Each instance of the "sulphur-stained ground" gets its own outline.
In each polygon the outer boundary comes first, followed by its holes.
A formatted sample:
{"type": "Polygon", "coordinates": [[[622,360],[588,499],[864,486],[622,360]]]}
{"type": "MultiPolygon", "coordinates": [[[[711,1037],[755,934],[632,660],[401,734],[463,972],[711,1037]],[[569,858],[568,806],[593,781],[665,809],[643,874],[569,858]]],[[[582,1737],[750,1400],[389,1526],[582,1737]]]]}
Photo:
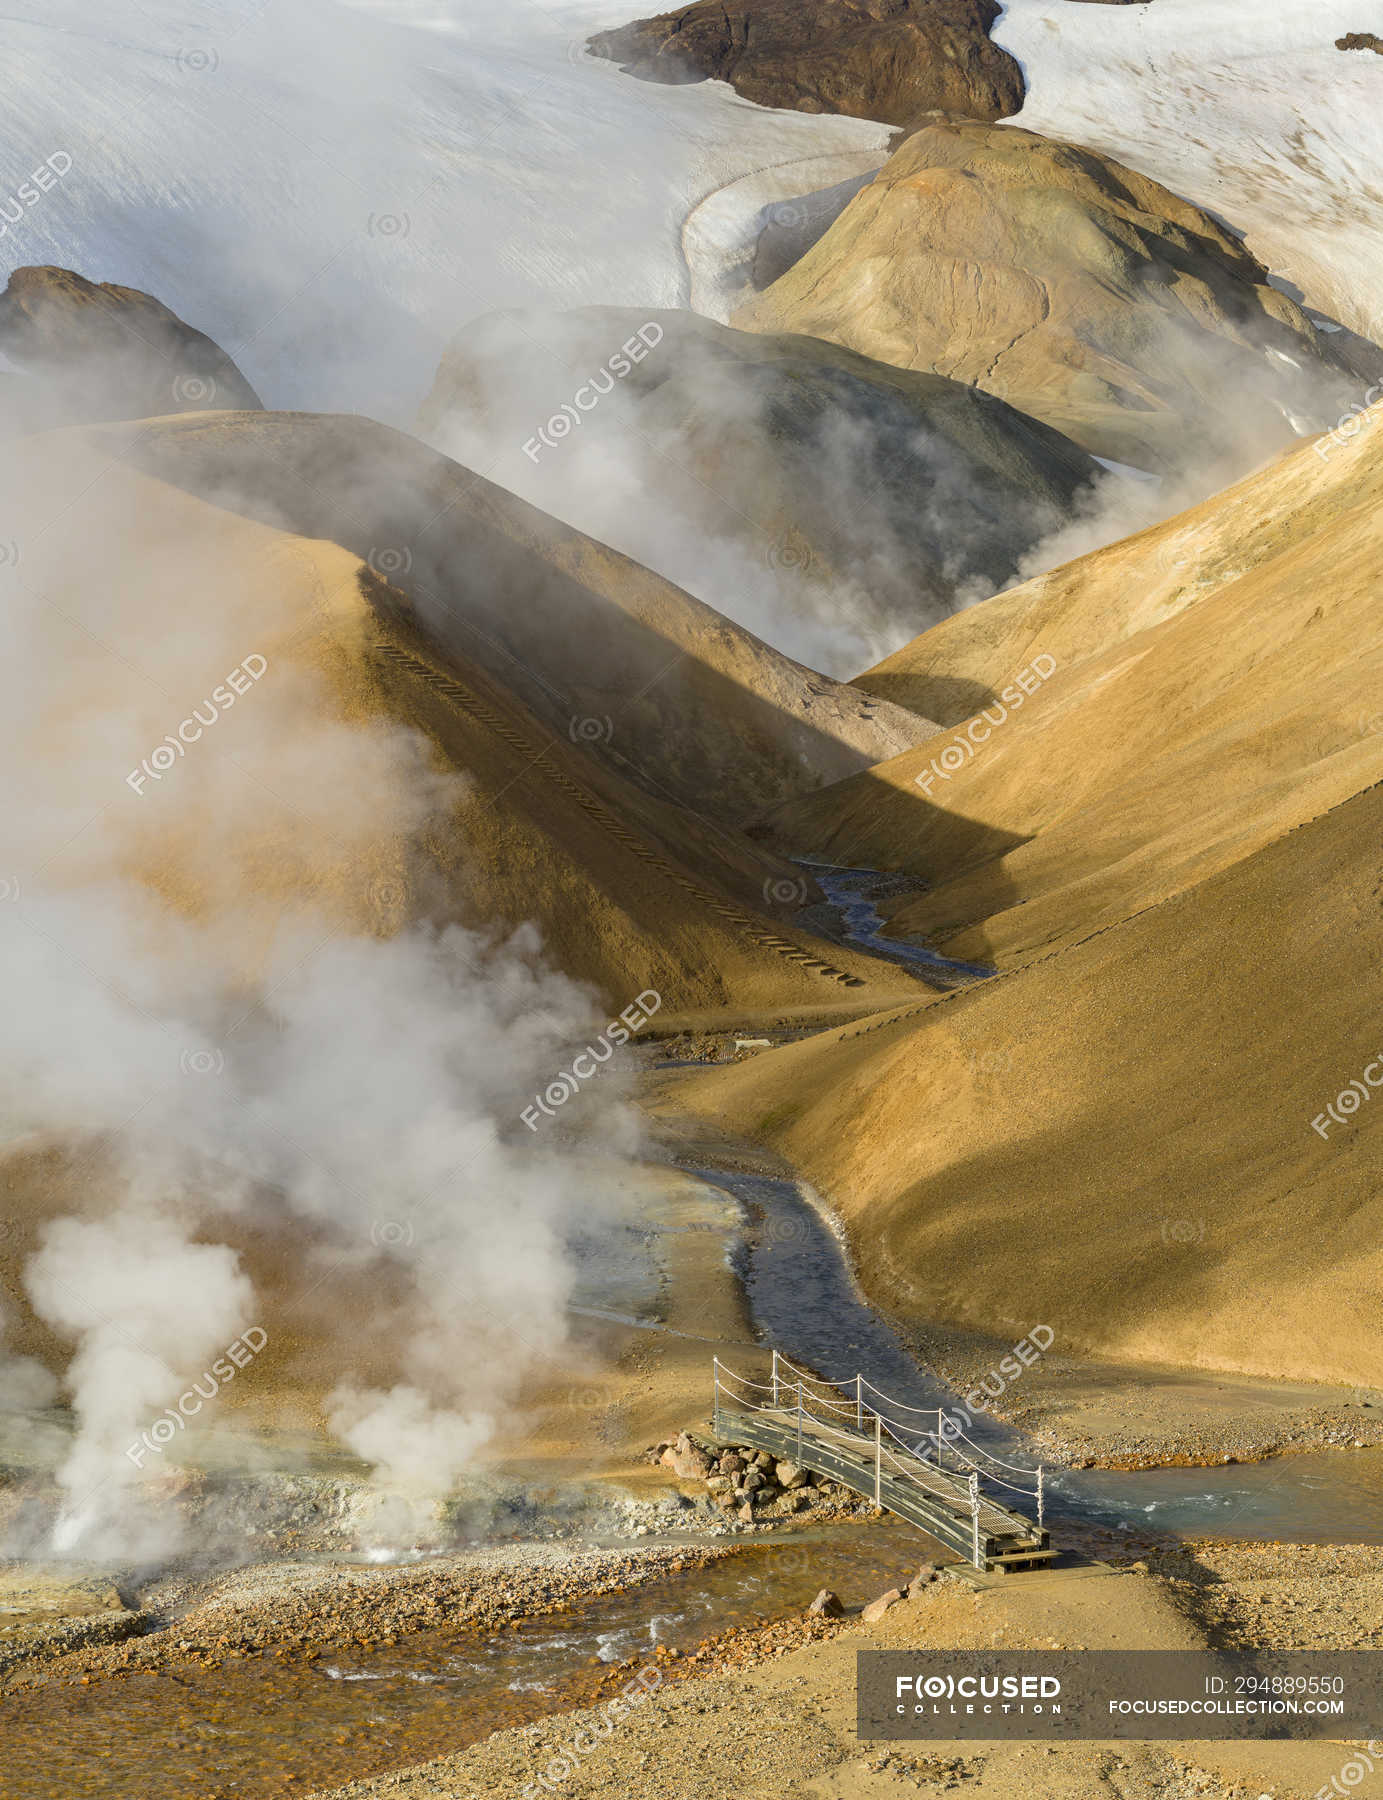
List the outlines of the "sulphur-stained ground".
{"type": "Polygon", "coordinates": [[[1120,1569],[1092,1561],[1065,1571],[972,1582],[949,1574],[898,1603],[871,1627],[852,1620],[826,1641],[773,1651],[756,1667],[661,1685],[644,1701],[623,1710],[608,1734],[594,1734],[600,1711],[573,1713],[498,1734],[450,1758],[318,1795],[314,1800],[476,1800],[557,1792],[573,1800],[620,1794],[687,1800],[732,1793],[746,1800],[895,1800],[903,1795],[956,1793],[989,1800],[1307,1800],[1321,1792],[1383,1793],[1377,1755],[1336,1743],[1090,1743],[1071,1745],[924,1742],[890,1745],[859,1742],[854,1720],[856,1651],[901,1648],[1146,1648],[1198,1650],[1223,1643],[1285,1649],[1366,1644],[1377,1627],[1383,1587],[1383,1550],[1204,1545],[1176,1553],[1156,1568],[1144,1563],[1120,1569]]]}

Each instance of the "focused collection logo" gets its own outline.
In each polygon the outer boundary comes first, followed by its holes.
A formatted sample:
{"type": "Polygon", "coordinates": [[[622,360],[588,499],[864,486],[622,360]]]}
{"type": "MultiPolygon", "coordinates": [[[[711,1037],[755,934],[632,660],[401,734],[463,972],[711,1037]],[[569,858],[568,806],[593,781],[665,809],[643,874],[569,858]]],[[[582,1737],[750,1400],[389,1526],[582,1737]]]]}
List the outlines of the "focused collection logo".
{"type": "Polygon", "coordinates": [[[975,1672],[959,1674],[902,1675],[895,1677],[895,1711],[902,1717],[924,1715],[930,1717],[997,1713],[1010,1714],[1060,1714],[1061,1678],[1052,1674],[975,1672]]]}

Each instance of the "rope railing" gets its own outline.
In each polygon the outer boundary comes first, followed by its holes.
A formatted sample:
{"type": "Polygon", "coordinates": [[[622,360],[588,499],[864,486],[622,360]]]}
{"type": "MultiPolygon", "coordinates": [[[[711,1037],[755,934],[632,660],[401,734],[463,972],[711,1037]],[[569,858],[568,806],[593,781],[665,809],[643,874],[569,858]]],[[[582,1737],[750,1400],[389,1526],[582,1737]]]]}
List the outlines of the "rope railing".
{"type": "MultiPolygon", "coordinates": [[[[840,1443],[859,1461],[867,1462],[866,1445],[873,1450],[875,1504],[881,1503],[885,1465],[890,1479],[910,1484],[932,1500],[942,1500],[953,1506],[968,1506],[972,1518],[974,1554],[977,1566],[982,1566],[981,1515],[986,1506],[980,1480],[1036,1503],[1038,1527],[1045,1521],[1045,1471],[1040,1463],[1034,1470],[1002,1459],[953,1425],[947,1428],[945,1408],[925,1409],[892,1398],[857,1372],[849,1384],[828,1383],[799,1369],[775,1350],[770,1381],[764,1382],[739,1374],[714,1358],[715,1416],[718,1425],[725,1395],[732,1404],[778,1415],[789,1427],[795,1417],[798,1455],[802,1455],[805,1427],[810,1424],[814,1436],[840,1443]],[[920,1418],[935,1418],[936,1463],[930,1463],[904,1433],[916,1429],[886,1415],[885,1408],[920,1418]],[[993,1472],[994,1468],[1036,1477],[1034,1487],[1027,1487],[993,1472]],[[962,1469],[947,1470],[943,1454],[949,1449],[962,1469]],[[843,1431],[835,1420],[853,1417],[853,1429],[843,1431]],[[865,1390],[883,1405],[866,1403],[865,1390]],[[891,1445],[895,1444],[908,1460],[902,1461],[891,1445]],[[853,1405],[848,1404],[850,1386],[854,1388],[853,1405]],[[981,1467],[978,1457],[994,1467],[981,1467]]],[[[1008,1516],[995,1502],[991,1507],[991,1518],[1001,1521],[1008,1516]]]]}
{"type": "MultiPolygon", "coordinates": [[[[999,1467],[1021,1474],[1035,1475],[1037,1471],[1031,1466],[1009,1462],[976,1441],[954,1424],[944,1426],[940,1425],[934,1435],[939,1449],[964,1443],[978,1456],[999,1467]]],[[[890,1423],[887,1409],[905,1412],[918,1417],[945,1420],[948,1416],[944,1408],[918,1408],[888,1395],[863,1376],[855,1376],[855,1382],[875,1395],[885,1405],[868,1410],[879,1412],[885,1419],[887,1429],[890,1423]]],[[[794,1379],[798,1374],[796,1368],[780,1353],[775,1353],[779,1365],[793,1371],[794,1379]]],[[[1035,1489],[1027,1490],[1004,1483],[1015,1491],[1035,1494],[1035,1489]]],[[[902,1442],[901,1434],[894,1432],[902,1442]]]]}
{"type": "MultiPolygon", "coordinates": [[[[930,1497],[946,1499],[954,1504],[957,1498],[954,1488],[939,1481],[928,1481],[913,1468],[904,1464],[888,1449],[883,1450],[883,1459],[897,1471],[900,1479],[910,1482],[930,1497]]],[[[980,1498],[982,1506],[985,1498],[981,1494],[980,1498]]],[[[1000,1516],[996,1510],[995,1519],[1000,1516]]]]}
{"type": "Polygon", "coordinates": [[[1016,1473],[1032,1475],[1036,1472],[1033,1467],[1007,1462],[962,1432],[955,1434],[954,1440],[968,1445],[973,1451],[998,1467],[1005,1468],[1016,1473]]]}

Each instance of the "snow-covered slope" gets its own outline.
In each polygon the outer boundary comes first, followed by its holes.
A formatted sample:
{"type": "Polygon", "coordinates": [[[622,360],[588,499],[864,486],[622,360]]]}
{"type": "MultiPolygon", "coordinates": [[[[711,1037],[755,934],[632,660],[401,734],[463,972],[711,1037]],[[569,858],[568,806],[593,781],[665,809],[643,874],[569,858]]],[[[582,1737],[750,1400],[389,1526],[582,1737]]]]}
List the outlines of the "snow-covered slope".
{"type": "Polygon", "coordinates": [[[407,421],[433,376],[443,344],[466,320],[495,307],[528,304],[687,305],[689,286],[679,238],[685,218],[707,195],[759,169],[818,155],[881,149],[889,133],[867,122],[763,111],[720,84],[671,89],[637,82],[583,53],[588,33],[630,16],[624,0],[217,0],[11,0],[0,20],[5,102],[0,141],[0,276],[19,264],[53,262],[147,289],[229,349],[269,405],[355,409],[407,421]],[[50,164],[33,205],[14,196],[42,163],[50,164]]]}
{"type": "Polygon", "coordinates": [[[1108,151],[1223,217],[1285,284],[1352,328],[1375,337],[1383,333],[1383,55],[1336,49],[1335,40],[1350,32],[1383,32],[1383,0],[1151,0],[1148,5],[1092,5],[1063,0],[1011,0],[993,36],[1022,63],[1029,88],[1027,103],[1012,123],[1108,151]]]}

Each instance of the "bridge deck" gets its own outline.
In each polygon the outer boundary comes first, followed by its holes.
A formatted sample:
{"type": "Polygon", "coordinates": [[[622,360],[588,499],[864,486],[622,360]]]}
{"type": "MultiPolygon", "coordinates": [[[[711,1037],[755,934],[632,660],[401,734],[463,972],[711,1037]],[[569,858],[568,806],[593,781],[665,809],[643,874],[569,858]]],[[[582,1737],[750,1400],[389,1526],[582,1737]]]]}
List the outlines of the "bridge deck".
{"type": "MultiPolygon", "coordinates": [[[[872,1501],[876,1494],[876,1458],[873,1437],[825,1426],[808,1415],[799,1421],[796,1411],[769,1407],[740,1410],[721,1406],[713,1421],[713,1436],[723,1444],[746,1444],[838,1481],[872,1501]]],[[[954,1473],[915,1456],[892,1443],[882,1458],[877,1480],[878,1503],[972,1560],[975,1528],[967,1475],[954,1473]]],[[[980,1566],[987,1569],[1038,1565],[1052,1559],[1047,1532],[1023,1515],[982,1494],[979,1514],[980,1566]]]]}

